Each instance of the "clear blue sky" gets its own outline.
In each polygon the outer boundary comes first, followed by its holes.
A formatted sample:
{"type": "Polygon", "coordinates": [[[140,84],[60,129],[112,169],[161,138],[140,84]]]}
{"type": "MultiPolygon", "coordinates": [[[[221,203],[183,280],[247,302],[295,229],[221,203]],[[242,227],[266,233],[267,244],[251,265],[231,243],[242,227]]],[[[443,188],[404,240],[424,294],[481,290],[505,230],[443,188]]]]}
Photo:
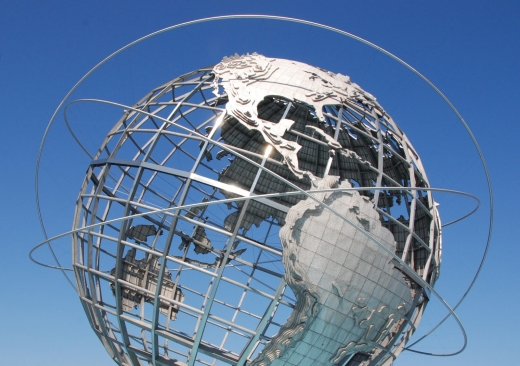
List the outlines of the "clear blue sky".
{"type": "MultiPolygon", "coordinates": [[[[400,56],[436,84],[452,101],[472,127],[489,164],[495,195],[495,224],[491,250],[479,282],[458,312],[468,332],[469,346],[463,354],[449,358],[435,358],[403,353],[395,365],[518,365],[516,351],[520,318],[516,309],[519,300],[520,254],[517,237],[520,200],[515,187],[520,179],[518,149],[520,102],[520,3],[512,1],[282,1],[94,1],[82,2],[50,1],[0,1],[0,119],[2,128],[0,202],[0,227],[4,248],[0,260],[1,323],[0,346],[2,365],[112,365],[111,360],[89,326],[78,299],[60,273],[33,265],[27,257],[31,247],[43,240],[34,203],[34,170],[40,139],[55,108],[74,83],[105,56],[133,40],[154,31],[181,22],[215,15],[252,13],[291,16],[330,25],[362,37],[400,56]]],[[[195,27],[160,38],[106,66],[78,96],[113,98],[132,104],[151,87],[175,77],[180,72],[218,62],[221,57],[236,52],[257,51],[271,57],[293,58],[345,74],[378,97],[381,103],[404,129],[421,154],[432,182],[438,187],[460,189],[480,196],[484,202],[480,214],[456,227],[445,229],[443,268],[438,287],[452,305],[462,293],[477,265],[485,243],[487,206],[484,178],[475,153],[459,125],[434,94],[409,74],[370,50],[338,36],[301,26],[263,21],[236,21],[195,27]],[[451,145],[460,138],[460,147],[451,145]]],[[[53,202],[45,212],[51,235],[70,228],[75,197],[85,165],[80,166],[78,174],[64,175],[78,154],[65,131],[56,130],[43,166],[43,181],[49,195],[43,197],[44,202],[53,202]]],[[[433,352],[446,352],[456,349],[462,339],[456,328],[448,325],[420,347],[433,352]]],[[[443,195],[438,199],[448,218],[470,207],[467,202],[443,195]]],[[[431,317],[423,319],[420,330],[427,330],[442,313],[432,302],[431,317]]],[[[68,254],[68,241],[63,241],[58,251],[65,259],[68,254]]],[[[76,111],[77,120],[90,118],[86,108],[76,111]]]]}

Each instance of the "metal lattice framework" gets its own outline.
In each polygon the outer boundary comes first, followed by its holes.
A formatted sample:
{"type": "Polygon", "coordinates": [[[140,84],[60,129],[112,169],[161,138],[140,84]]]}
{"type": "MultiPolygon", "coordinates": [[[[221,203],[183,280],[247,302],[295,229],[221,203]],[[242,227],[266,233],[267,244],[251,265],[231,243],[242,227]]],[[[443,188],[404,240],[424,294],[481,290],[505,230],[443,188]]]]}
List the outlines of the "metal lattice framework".
{"type": "MultiPolygon", "coordinates": [[[[78,199],[74,223],[73,265],[80,298],[93,328],[114,360],[122,365],[244,364],[254,359],[286,321],[296,304],[296,298],[284,279],[283,252],[278,235],[289,208],[310,195],[311,181],[293,174],[280,154],[259,134],[245,128],[225,111],[228,95],[212,95],[215,77],[210,66],[179,77],[153,90],[131,108],[126,107],[123,116],[110,132],[90,165],[78,199]]],[[[402,321],[395,323],[375,353],[352,355],[342,363],[353,365],[390,363],[401,351],[415,329],[428,302],[428,284],[433,285],[438,275],[440,260],[440,224],[428,181],[420,160],[407,138],[387,114],[382,115],[369,105],[354,100],[324,107],[325,122],[320,122],[310,105],[272,95],[258,105],[258,118],[274,123],[286,118],[295,122],[283,137],[303,145],[298,154],[300,167],[317,177],[336,176],[345,181],[350,181],[359,194],[374,202],[382,225],[394,234],[396,264],[414,283],[413,308],[402,321]],[[331,154],[330,138],[354,154],[331,154]]]]}
{"type": "MultiPolygon", "coordinates": [[[[35,263],[65,272],[53,251],[51,241],[73,234],[74,268],[80,297],[92,326],[113,359],[121,365],[140,364],[166,365],[201,364],[249,364],[265,346],[294,309],[298,293],[292,293],[283,279],[283,252],[276,234],[289,207],[296,202],[313,200],[322,208],[355,228],[354,222],[315,197],[325,193],[355,191],[374,202],[382,225],[392,231],[397,245],[394,252],[363,230],[356,230],[392,258],[392,264],[415,284],[411,286],[415,300],[412,309],[398,324],[394,324],[375,351],[354,353],[338,362],[349,366],[388,364],[404,349],[428,355],[447,356],[462,353],[467,343],[465,331],[454,311],[464,300],[479,276],[489,248],[493,221],[493,198],[489,172],[478,142],[464,119],[443,93],[423,75],[395,55],[366,40],[336,28],[300,19],[268,15],[226,15],[194,20],[162,29],[128,44],[101,61],[75,84],[56,109],[43,136],[36,168],[36,203],[45,240],[32,249],[30,256],[35,263]],[[297,121],[302,115],[315,132],[297,130],[298,122],[284,137],[306,142],[299,159],[319,177],[336,174],[353,184],[355,188],[309,189],[309,183],[291,176],[295,169],[284,169],[284,159],[267,149],[261,138],[242,131],[233,119],[223,113],[226,98],[210,95],[211,68],[202,69],[175,79],[150,93],[133,107],[100,100],[78,100],[115,105],[125,110],[125,114],[108,136],[100,152],[92,162],[78,201],[74,230],[51,237],[47,236],[40,208],[39,169],[45,142],[59,112],[72,94],[92,73],[121,52],[159,34],[194,24],[232,19],[264,19],[309,25],[352,38],[390,57],[414,73],[436,92],[453,111],[473,142],[485,173],[489,195],[489,229],[482,260],[469,286],[453,308],[433,289],[440,260],[440,225],[430,192],[441,191],[478,199],[467,193],[430,187],[419,159],[406,138],[389,117],[371,113],[373,109],[362,103],[341,103],[324,107],[325,124],[313,124],[315,115],[300,101],[277,97],[264,100],[258,109],[258,117],[276,123],[287,117],[297,121]],[[410,348],[432,333],[451,315],[458,324],[465,342],[458,351],[448,354],[436,354],[410,348]],[[450,313],[423,336],[405,348],[424,311],[431,291],[450,313]],[[358,150],[357,163],[341,162],[330,153],[331,140],[358,150]],[[57,265],[44,264],[33,258],[34,250],[47,245],[57,265]],[[246,142],[251,150],[232,145],[246,142]],[[232,158],[228,164],[220,160],[225,154],[232,158]],[[234,184],[244,180],[252,184],[244,187],[234,184]],[[255,220],[253,214],[259,214],[264,220],[255,220]],[[269,184],[262,188],[262,181],[267,178],[269,184]],[[193,164],[171,168],[183,162],[193,164]],[[205,281],[207,287],[200,287],[199,280],[205,281]],[[239,212],[230,217],[230,209],[239,212]]],[[[478,207],[470,213],[443,226],[457,222],[477,211],[478,207]]],[[[81,138],[74,137],[81,147],[81,138]]]]}

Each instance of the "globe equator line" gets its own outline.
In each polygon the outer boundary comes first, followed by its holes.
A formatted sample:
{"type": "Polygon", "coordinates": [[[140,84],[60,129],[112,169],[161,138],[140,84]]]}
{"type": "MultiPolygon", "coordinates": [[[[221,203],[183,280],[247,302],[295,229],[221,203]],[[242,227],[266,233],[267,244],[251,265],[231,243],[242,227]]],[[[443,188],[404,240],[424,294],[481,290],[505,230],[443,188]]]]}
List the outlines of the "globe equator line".
{"type": "MultiPolygon", "coordinates": [[[[206,205],[210,205],[228,203],[235,201],[239,201],[252,200],[260,198],[269,198],[279,196],[282,194],[276,193],[271,193],[230,199],[226,199],[202,203],[189,204],[177,207],[173,207],[165,209],[152,208],[152,211],[124,216],[110,221],[102,222],[62,233],[47,239],[39,243],[32,248],[29,254],[30,259],[36,264],[50,269],[54,269],[72,271],[72,268],[61,267],[57,267],[36,261],[33,257],[33,253],[43,245],[52,243],[54,241],[78,232],[82,232],[89,229],[102,226],[116,222],[159,213],[167,213],[171,211],[200,207],[206,205]]],[[[302,193],[312,195],[310,194],[329,192],[350,192],[365,191],[377,189],[394,190],[402,190],[401,188],[395,187],[357,187],[353,188],[338,188],[314,190],[284,192],[282,195],[284,196],[298,195],[302,193]]],[[[480,202],[478,198],[468,193],[454,190],[439,188],[409,187],[405,187],[410,190],[421,190],[453,194],[465,196],[474,200],[479,206],[480,202]]],[[[468,217],[467,213],[464,217],[468,217]]],[[[470,214],[475,211],[474,209],[470,214]]]]}
{"type": "MultiPolygon", "coordinates": [[[[275,197],[280,195],[279,193],[271,193],[230,199],[226,199],[202,203],[189,204],[177,207],[173,207],[165,209],[154,208],[150,211],[142,213],[125,216],[110,221],[102,222],[62,233],[47,239],[39,243],[32,248],[29,254],[30,259],[36,264],[50,269],[67,270],[72,272],[72,268],[61,267],[57,267],[36,261],[33,257],[33,253],[43,245],[52,243],[54,241],[78,232],[120,221],[146,216],[151,214],[164,213],[171,211],[200,207],[206,205],[228,203],[234,200],[241,201],[275,197]]],[[[403,190],[398,187],[357,187],[353,188],[337,188],[301,191],[296,191],[284,192],[282,195],[287,196],[303,194],[311,194],[329,192],[350,192],[365,191],[377,189],[394,190],[403,190]]],[[[450,189],[417,187],[406,187],[410,190],[421,190],[453,194],[465,196],[472,199],[480,206],[480,202],[477,197],[467,193],[450,189]]]]}

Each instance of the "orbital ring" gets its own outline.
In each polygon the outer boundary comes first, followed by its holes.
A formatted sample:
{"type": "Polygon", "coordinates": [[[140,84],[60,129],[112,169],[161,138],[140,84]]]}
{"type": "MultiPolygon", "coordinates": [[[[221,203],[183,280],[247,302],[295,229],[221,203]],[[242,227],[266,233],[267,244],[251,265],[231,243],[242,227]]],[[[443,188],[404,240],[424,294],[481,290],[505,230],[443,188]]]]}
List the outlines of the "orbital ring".
{"type": "MultiPolygon", "coordinates": [[[[358,227],[324,203],[314,198],[310,193],[319,193],[315,190],[306,192],[302,190],[297,186],[281,177],[276,177],[288,185],[297,190],[291,193],[287,192],[283,195],[288,195],[304,193],[323,207],[334,213],[353,226],[378,245],[403,266],[407,266],[402,260],[369,234],[362,231],[358,227]]],[[[214,141],[207,137],[178,124],[174,124],[167,120],[159,116],[154,117],[193,134],[202,140],[209,141],[222,149],[235,153],[236,155],[260,169],[271,175],[275,176],[277,175],[263,166],[244,156],[239,153],[235,152],[229,147],[217,141],[214,141]]],[[[129,110],[133,110],[145,115],[151,115],[151,113],[136,109],[132,107],[117,103],[108,101],[93,99],[80,99],[71,103],[91,102],[100,103],[116,106],[129,110]]],[[[148,215],[150,212],[141,214],[128,216],[85,227],[63,234],[59,237],[68,235],[78,231],[83,231],[98,226],[100,226],[130,218],[148,215]]],[[[450,315],[456,316],[444,299],[428,284],[418,277],[414,279],[432,291],[450,311],[450,315]]],[[[152,212],[160,213],[172,211],[177,211],[184,208],[196,207],[203,204],[195,204],[159,210],[153,210],[152,212]]],[[[457,353],[462,352],[467,344],[467,338],[463,327],[457,317],[456,319],[463,333],[464,339],[464,345],[457,353]]],[[[358,187],[349,189],[340,189],[347,191],[353,191],[377,189],[379,187],[358,187]]],[[[400,190],[405,190],[410,187],[380,187],[381,189],[400,190]]],[[[409,190],[421,190],[442,191],[438,189],[433,188],[425,189],[421,187],[415,187],[409,190]]],[[[235,198],[229,200],[235,201],[251,199],[252,197],[245,197],[241,199],[235,198]]],[[[277,194],[261,195],[266,198],[269,197],[279,196],[278,192],[277,194]]],[[[469,196],[477,200],[479,199],[466,193],[460,192],[456,193],[469,196]]],[[[225,203],[226,199],[225,200],[213,201],[212,204],[221,203],[225,203]]],[[[338,189],[333,189],[329,190],[320,190],[320,192],[325,191],[338,191],[338,189]]],[[[443,190],[445,192],[455,193],[450,190],[443,190]]]]}

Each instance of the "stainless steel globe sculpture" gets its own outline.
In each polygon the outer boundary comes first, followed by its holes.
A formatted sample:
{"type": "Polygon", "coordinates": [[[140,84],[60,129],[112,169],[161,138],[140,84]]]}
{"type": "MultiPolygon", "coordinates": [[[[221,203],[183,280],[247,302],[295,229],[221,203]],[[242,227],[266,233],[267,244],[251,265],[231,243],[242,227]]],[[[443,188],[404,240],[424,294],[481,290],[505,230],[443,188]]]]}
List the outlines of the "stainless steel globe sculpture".
{"type": "Polygon", "coordinates": [[[73,265],[80,299],[93,329],[111,356],[120,365],[391,365],[418,325],[429,299],[423,282],[433,285],[439,274],[441,246],[440,220],[421,161],[405,134],[373,97],[345,76],[293,61],[269,58],[256,54],[226,57],[221,63],[182,75],[154,89],[125,112],[106,137],[88,170],[79,194],[74,220],[73,265]]]}

